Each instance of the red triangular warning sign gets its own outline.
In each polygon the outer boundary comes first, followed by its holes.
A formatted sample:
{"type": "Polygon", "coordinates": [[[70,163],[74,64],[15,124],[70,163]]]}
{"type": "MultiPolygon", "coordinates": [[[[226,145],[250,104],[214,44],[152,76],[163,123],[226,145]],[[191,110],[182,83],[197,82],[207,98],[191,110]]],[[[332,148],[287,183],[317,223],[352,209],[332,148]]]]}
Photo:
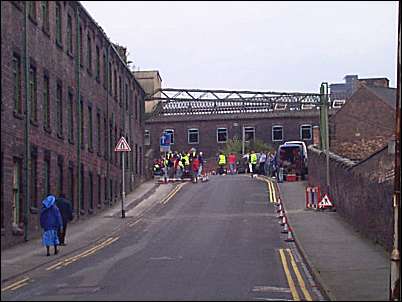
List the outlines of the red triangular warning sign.
{"type": "Polygon", "coordinates": [[[332,203],[329,198],[327,194],[325,194],[321,201],[318,204],[318,208],[326,208],[334,206],[332,204],[332,203]]]}
{"type": "Polygon", "coordinates": [[[123,136],[122,136],[118,142],[114,150],[116,152],[127,152],[131,151],[131,149],[129,145],[123,136]]]}

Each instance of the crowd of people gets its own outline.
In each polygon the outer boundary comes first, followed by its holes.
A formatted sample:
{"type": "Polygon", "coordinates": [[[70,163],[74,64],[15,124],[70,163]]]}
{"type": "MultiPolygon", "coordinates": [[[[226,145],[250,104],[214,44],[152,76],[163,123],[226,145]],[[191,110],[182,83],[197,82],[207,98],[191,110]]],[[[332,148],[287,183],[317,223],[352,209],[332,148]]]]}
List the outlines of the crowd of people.
{"type": "MultiPolygon", "coordinates": [[[[278,177],[278,165],[276,151],[261,151],[257,153],[254,150],[241,156],[234,152],[226,154],[222,151],[215,156],[217,166],[216,173],[220,175],[244,173],[250,173],[252,176],[257,174],[272,177],[278,177]]],[[[153,171],[154,175],[162,177],[166,179],[182,179],[189,178],[195,182],[200,178],[205,167],[206,160],[203,155],[203,152],[198,152],[195,148],[191,148],[188,152],[177,152],[177,151],[162,153],[160,158],[154,160],[153,167],[153,171]]]]}
{"type": "Polygon", "coordinates": [[[198,152],[195,148],[191,148],[188,152],[183,152],[171,151],[161,154],[160,158],[154,160],[153,169],[154,175],[162,176],[166,179],[180,179],[189,178],[195,182],[202,176],[203,169],[206,162],[202,151],[198,152]]]}
{"type": "Polygon", "coordinates": [[[250,151],[252,152],[244,154],[239,160],[236,153],[232,152],[227,155],[223,152],[219,153],[216,158],[218,166],[218,174],[234,174],[238,173],[240,169],[244,169],[244,173],[245,172],[251,173],[251,175],[259,174],[260,175],[265,175],[271,177],[277,177],[278,170],[278,164],[277,160],[276,151],[271,152],[269,151],[262,151],[257,154],[254,150],[250,151]],[[227,168],[227,163],[229,164],[228,169],[227,168]]]}

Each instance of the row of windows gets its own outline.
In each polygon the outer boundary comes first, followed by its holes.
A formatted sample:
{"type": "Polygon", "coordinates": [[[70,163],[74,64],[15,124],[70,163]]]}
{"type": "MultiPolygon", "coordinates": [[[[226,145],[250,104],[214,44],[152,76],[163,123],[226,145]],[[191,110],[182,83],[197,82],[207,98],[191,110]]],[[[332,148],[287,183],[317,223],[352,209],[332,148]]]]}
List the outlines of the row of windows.
{"type": "MultiPolygon", "coordinates": [[[[50,82],[49,74],[46,70],[43,72],[42,91],[42,98],[43,128],[49,135],[52,131],[51,116],[51,107],[55,105],[55,126],[58,139],[64,139],[64,134],[67,129],[67,137],[70,144],[74,144],[74,131],[75,109],[75,94],[72,88],[63,89],[63,83],[58,78],[55,82],[55,91],[56,98],[54,102],[49,98],[52,94],[51,88],[53,87],[50,82]],[[65,94],[67,98],[66,104],[64,98],[65,94]],[[66,121],[63,119],[66,113],[66,121]]],[[[82,148],[87,147],[88,151],[93,152],[95,143],[98,156],[104,155],[106,160],[109,146],[112,151],[116,142],[124,134],[121,128],[119,134],[113,116],[108,127],[106,113],[104,113],[98,108],[96,108],[96,117],[94,121],[95,113],[91,103],[86,108],[81,95],[80,106],[80,143],[82,148]],[[108,140],[108,131],[110,136],[110,146],[108,140]],[[87,132],[84,136],[85,123],[87,132]],[[86,136],[87,141],[83,141],[86,136]],[[94,122],[96,123],[94,129],[94,122]]],[[[14,112],[16,117],[23,118],[23,106],[21,90],[22,83],[21,76],[21,63],[20,56],[14,52],[12,63],[13,81],[13,92],[14,112]]],[[[38,90],[37,71],[35,65],[30,65],[29,76],[29,91],[28,95],[30,99],[30,120],[33,125],[38,125],[38,90]]],[[[110,161],[119,164],[118,157],[111,151],[110,161]]],[[[129,112],[131,119],[133,113],[129,112]]],[[[125,133],[125,137],[130,137],[125,133]]]]}
{"type": "MultiPolygon", "coordinates": [[[[279,142],[284,140],[284,135],[283,126],[279,125],[272,126],[272,142],[279,142]]],[[[188,144],[199,144],[199,137],[200,137],[198,128],[191,128],[187,130],[187,138],[188,144]]],[[[308,124],[309,125],[300,125],[300,140],[312,140],[312,125],[308,124]]],[[[216,139],[217,143],[226,143],[228,140],[228,128],[216,128],[216,139]]],[[[255,140],[255,127],[244,127],[244,138],[246,142],[255,140]]],[[[171,144],[174,144],[174,129],[165,129],[164,132],[170,134],[171,138],[171,144]]],[[[150,145],[150,134],[149,130],[145,130],[145,145],[150,145]]]]}
{"type": "MultiPolygon", "coordinates": [[[[40,201],[46,196],[50,194],[58,196],[62,193],[65,193],[67,198],[71,200],[73,208],[78,207],[75,201],[76,178],[73,163],[69,162],[67,168],[67,180],[64,179],[64,162],[62,156],[57,156],[57,165],[56,169],[51,170],[50,151],[45,151],[43,166],[43,188],[42,192],[38,193],[38,165],[37,148],[32,146],[31,151],[30,169],[31,173],[30,178],[30,192],[31,208],[40,208],[40,201]],[[52,171],[56,171],[56,184],[51,186],[52,171]]],[[[89,213],[93,212],[95,200],[100,208],[102,203],[112,199],[118,196],[119,190],[117,180],[110,180],[110,184],[109,199],[107,195],[107,180],[99,174],[95,174],[91,171],[85,172],[83,163],[80,168],[81,178],[81,195],[79,209],[84,210],[88,207],[89,213]],[[104,193],[102,196],[102,189],[104,189],[104,193]],[[115,189],[113,191],[113,184],[115,189]]],[[[13,157],[12,192],[12,220],[13,224],[18,225],[23,222],[24,204],[22,197],[23,192],[22,179],[22,173],[23,161],[21,158],[13,157]]],[[[2,227],[4,227],[4,219],[2,219],[2,227]]]]}
{"type": "MultiPolygon", "coordinates": [[[[101,81],[101,63],[103,69],[102,71],[103,85],[106,90],[109,86],[109,92],[122,107],[125,102],[126,111],[133,104],[129,104],[130,99],[139,97],[139,93],[136,89],[135,82],[131,83],[132,76],[129,70],[124,71],[125,67],[121,68],[116,67],[120,59],[117,58],[118,54],[116,53],[115,63],[110,61],[108,67],[107,60],[108,62],[106,50],[102,51],[101,47],[95,41],[95,31],[88,28],[85,40],[84,37],[85,34],[80,21],[79,30],[79,54],[80,65],[83,69],[86,64],[89,77],[93,75],[94,62],[95,64],[95,79],[100,85],[101,81]],[[93,57],[93,45],[95,45],[95,61],[93,57]],[[86,44],[86,53],[84,57],[84,47],[86,44]],[[126,72],[126,76],[122,75],[126,72]],[[100,62],[103,58],[103,63],[100,62]]],[[[27,1],[28,5],[29,17],[36,25],[39,18],[42,20],[42,29],[47,36],[51,37],[49,18],[50,11],[54,4],[55,25],[55,43],[61,49],[63,49],[63,33],[66,32],[66,53],[72,58],[74,58],[74,39],[73,35],[74,31],[73,27],[74,23],[72,14],[69,12],[63,15],[63,9],[60,1],[53,2],[47,1],[27,1]],[[40,2],[41,17],[37,18],[37,7],[40,2]],[[67,15],[66,24],[64,22],[64,15],[67,15]]],[[[135,119],[139,119],[140,104],[136,102],[135,119]]],[[[17,3],[22,1],[13,1],[17,3]]],[[[99,43],[103,44],[101,40],[99,43]]]]}

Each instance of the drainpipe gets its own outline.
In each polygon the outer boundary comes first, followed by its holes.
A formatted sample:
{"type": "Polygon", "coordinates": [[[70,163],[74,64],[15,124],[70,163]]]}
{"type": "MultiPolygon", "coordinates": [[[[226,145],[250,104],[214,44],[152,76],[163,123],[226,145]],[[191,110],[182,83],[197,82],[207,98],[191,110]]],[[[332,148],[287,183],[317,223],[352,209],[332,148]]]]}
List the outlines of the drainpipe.
{"type": "Polygon", "coordinates": [[[81,60],[80,55],[81,55],[80,50],[80,34],[79,27],[80,29],[79,14],[79,7],[77,4],[76,11],[76,54],[75,59],[76,71],[77,99],[77,108],[76,112],[77,128],[77,183],[77,195],[78,193],[77,200],[77,220],[80,216],[81,192],[82,188],[81,187],[81,168],[80,170],[81,163],[80,156],[81,150],[80,152],[81,146],[81,117],[80,94],[80,64],[81,60]]]}
{"type": "Polygon", "coordinates": [[[107,165],[106,184],[107,193],[106,191],[107,198],[108,196],[109,207],[111,207],[110,184],[110,146],[109,115],[109,92],[111,88],[109,84],[110,80],[109,76],[110,70],[109,72],[110,50],[111,45],[109,44],[107,48],[107,57],[106,55],[107,60],[106,69],[107,78],[107,82],[106,109],[106,120],[107,128],[106,126],[107,144],[107,161],[106,159],[107,165]]]}
{"type": "Polygon", "coordinates": [[[24,53],[25,61],[24,59],[25,75],[25,129],[24,133],[25,155],[25,193],[24,222],[24,240],[28,242],[28,233],[29,211],[29,191],[30,177],[29,172],[30,150],[29,137],[30,109],[29,88],[29,73],[28,40],[28,2],[25,2],[24,9],[24,13],[25,17],[24,22],[24,53]]]}

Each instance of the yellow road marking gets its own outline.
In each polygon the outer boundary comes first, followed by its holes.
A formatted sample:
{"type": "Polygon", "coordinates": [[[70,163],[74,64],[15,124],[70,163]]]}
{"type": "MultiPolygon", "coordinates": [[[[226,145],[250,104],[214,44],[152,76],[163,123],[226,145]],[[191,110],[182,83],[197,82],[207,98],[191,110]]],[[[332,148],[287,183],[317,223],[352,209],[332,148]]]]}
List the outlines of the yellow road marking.
{"type": "Polygon", "coordinates": [[[183,184],[180,184],[164,198],[161,202],[162,204],[166,204],[181,188],[185,185],[185,183],[181,183],[183,184]]]}
{"type": "Polygon", "coordinates": [[[295,287],[295,285],[290,273],[288,267],[285,254],[284,253],[283,249],[279,249],[280,256],[282,261],[282,263],[285,273],[289,286],[294,301],[300,301],[300,298],[295,287]]]}
{"type": "Polygon", "coordinates": [[[290,257],[292,266],[293,266],[293,269],[296,275],[301,289],[307,301],[312,301],[312,299],[306,287],[303,279],[299,271],[296,263],[290,249],[286,249],[290,257]]]}
{"type": "Polygon", "coordinates": [[[129,224],[129,227],[133,227],[133,226],[141,221],[141,219],[139,219],[134,222],[129,224]]]}
{"type": "Polygon", "coordinates": [[[1,289],[1,292],[5,291],[9,289],[15,290],[13,289],[15,289],[23,286],[28,284],[23,282],[27,281],[31,279],[28,277],[26,277],[18,281],[13,283],[6,287],[1,289]]]}
{"type": "Polygon", "coordinates": [[[274,184],[275,183],[271,182],[273,192],[274,202],[277,203],[276,193],[274,184]]]}
{"type": "Polygon", "coordinates": [[[111,237],[99,244],[79,254],[65,259],[45,269],[48,271],[54,269],[58,269],[62,267],[62,266],[66,266],[78,260],[96,252],[97,251],[109,245],[119,239],[121,237],[117,237],[115,238],[111,237]]]}

